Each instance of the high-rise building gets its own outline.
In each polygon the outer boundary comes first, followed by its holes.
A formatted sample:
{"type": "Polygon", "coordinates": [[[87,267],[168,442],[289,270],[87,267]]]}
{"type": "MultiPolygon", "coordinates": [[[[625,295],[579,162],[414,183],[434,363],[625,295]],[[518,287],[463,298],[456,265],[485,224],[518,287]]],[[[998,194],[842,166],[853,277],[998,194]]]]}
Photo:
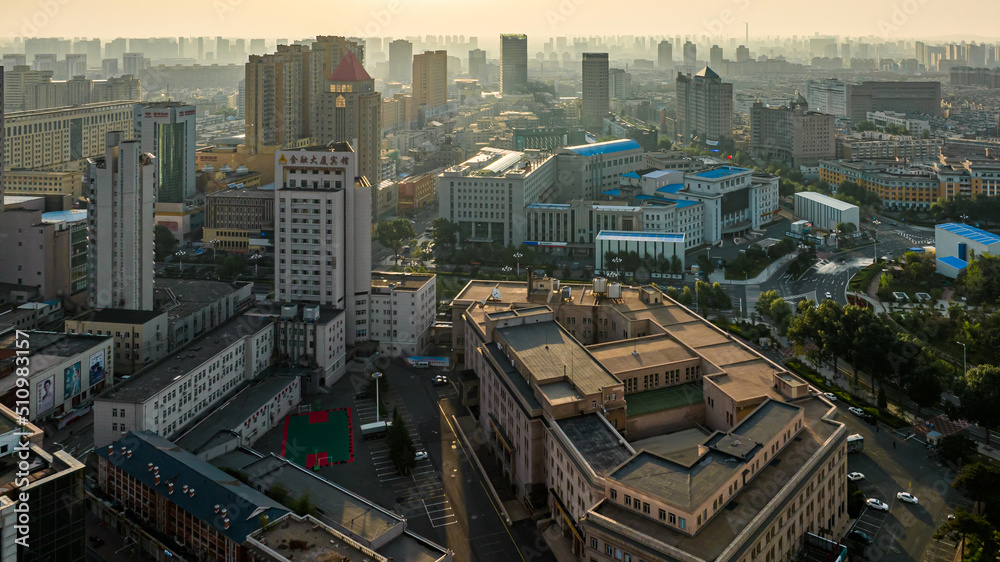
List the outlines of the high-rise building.
{"type": "Polygon", "coordinates": [[[689,143],[693,136],[698,136],[704,141],[718,141],[724,138],[731,138],[732,132],[731,120],[732,116],[732,84],[723,82],[719,76],[707,66],[693,76],[678,74],[676,82],[677,98],[677,133],[684,144],[689,143]]]}
{"type": "Polygon", "coordinates": [[[65,59],[67,66],[67,77],[71,79],[77,76],[85,76],[87,69],[87,54],[68,54],[65,59]]]}
{"type": "Polygon", "coordinates": [[[381,181],[379,172],[381,131],[381,95],[374,89],[374,81],[365,70],[353,52],[348,51],[332,74],[327,77],[327,87],[321,97],[322,117],[316,128],[315,137],[322,142],[349,142],[357,156],[357,172],[373,185],[381,181]]]}
{"type": "Polygon", "coordinates": [[[87,104],[83,106],[19,112],[9,112],[5,115],[6,127],[10,133],[6,140],[4,153],[5,163],[8,168],[39,168],[58,165],[87,158],[99,157],[105,153],[105,133],[109,130],[124,131],[130,138],[133,127],[132,102],[87,104]]]}
{"type": "Polygon", "coordinates": [[[721,67],[723,59],[723,50],[720,46],[716,45],[712,45],[710,49],[710,66],[721,67]]]}
{"type": "Polygon", "coordinates": [[[440,50],[438,51],[428,51],[413,57],[413,86],[412,91],[415,104],[419,106],[425,104],[429,108],[435,108],[445,104],[447,100],[447,51],[440,50]]]}
{"type": "Polygon", "coordinates": [[[684,66],[689,68],[695,66],[697,62],[697,45],[689,41],[685,41],[683,48],[683,56],[684,66]]]}
{"type": "Polygon", "coordinates": [[[36,54],[32,63],[32,69],[38,71],[49,71],[56,72],[57,63],[56,54],[36,54]]]}
{"type": "Polygon", "coordinates": [[[140,142],[140,150],[151,154],[156,157],[156,203],[183,203],[184,199],[195,195],[195,163],[196,137],[195,126],[196,118],[194,106],[178,102],[157,102],[134,105],[134,139],[140,142]]]}
{"type": "Polygon", "coordinates": [[[96,61],[101,59],[101,41],[97,38],[88,40],[86,39],[80,39],[73,42],[73,54],[85,54],[89,61],[96,61]]]}
{"type": "Polygon", "coordinates": [[[357,172],[357,155],[347,142],[337,142],[330,145],[275,152],[275,211],[278,228],[275,245],[275,280],[276,298],[279,302],[332,306],[345,311],[345,331],[348,346],[368,339],[368,313],[371,284],[371,183],[357,172]],[[301,229],[303,224],[309,224],[311,228],[301,229]]]}
{"type": "Polygon", "coordinates": [[[819,81],[810,80],[807,84],[806,91],[806,98],[810,108],[822,113],[831,114],[837,117],[847,117],[846,84],[839,80],[831,78],[819,81]]]}
{"type": "Polygon", "coordinates": [[[658,45],[658,58],[657,65],[659,69],[667,69],[673,67],[673,60],[672,56],[673,50],[672,43],[667,40],[662,40],[658,45]]]}
{"type": "Polygon", "coordinates": [[[404,39],[398,39],[389,43],[389,81],[405,83],[409,83],[412,78],[413,52],[413,46],[411,42],[404,39]]]}
{"type": "Polygon", "coordinates": [[[501,89],[503,93],[525,93],[527,89],[527,60],[528,56],[527,45],[527,36],[523,34],[502,34],[501,39],[501,89]]]}
{"type": "Polygon", "coordinates": [[[5,69],[5,102],[7,111],[12,112],[25,110],[29,108],[29,99],[32,94],[34,85],[43,83],[50,82],[53,75],[53,71],[36,71],[25,65],[21,65],[5,69]]]}
{"type": "Polygon", "coordinates": [[[0,213],[3,213],[3,205],[5,186],[4,172],[5,166],[5,140],[6,136],[5,132],[4,119],[4,67],[0,65],[0,213]]]}
{"type": "Polygon", "coordinates": [[[781,160],[794,168],[802,166],[815,166],[822,160],[836,158],[835,115],[809,111],[806,99],[801,94],[797,94],[787,107],[766,108],[760,101],[755,102],[751,109],[751,150],[754,156],[769,161],[773,159],[781,160]]]}
{"type": "Polygon", "coordinates": [[[481,84],[485,83],[487,79],[487,64],[486,51],[479,49],[474,49],[469,52],[469,73],[470,77],[479,80],[481,84]]]}
{"type": "Polygon", "coordinates": [[[846,85],[845,93],[846,101],[846,114],[855,122],[865,121],[868,112],[881,111],[893,111],[901,113],[913,113],[931,115],[939,115],[941,111],[941,82],[923,82],[879,81],[846,85]]]}
{"type": "Polygon", "coordinates": [[[143,53],[125,53],[123,56],[123,74],[129,74],[137,76],[146,68],[146,60],[143,53]]]}
{"type": "Polygon", "coordinates": [[[88,258],[90,270],[88,304],[93,308],[117,308],[137,310],[153,310],[154,208],[156,181],[156,157],[142,151],[138,140],[125,140],[125,132],[114,131],[106,134],[106,156],[87,160],[85,183],[88,199],[88,214],[91,241],[88,258]]]}
{"type": "Polygon", "coordinates": [[[107,79],[112,78],[117,76],[119,67],[118,63],[118,59],[114,58],[115,59],[102,59],[102,78],[107,79]]]}
{"type": "Polygon", "coordinates": [[[609,94],[610,98],[619,99],[629,99],[632,90],[631,81],[631,74],[624,69],[612,68],[609,71],[609,94]]]}
{"type": "Polygon", "coordinates": [[[739,45],[736,50],[736,62],[741,63],[750,62],[750,52],[747,47],[743,45],[739,45]]]}
{"type": "Polygon", "coordinates": [[[594,132],[602,129],[603,118],[607,115],[610,106],[609,93],[609,62],[608,53],[583,53],[582,70],[582,87],[583,91],[582,112],[583,125],[594,132]]]}

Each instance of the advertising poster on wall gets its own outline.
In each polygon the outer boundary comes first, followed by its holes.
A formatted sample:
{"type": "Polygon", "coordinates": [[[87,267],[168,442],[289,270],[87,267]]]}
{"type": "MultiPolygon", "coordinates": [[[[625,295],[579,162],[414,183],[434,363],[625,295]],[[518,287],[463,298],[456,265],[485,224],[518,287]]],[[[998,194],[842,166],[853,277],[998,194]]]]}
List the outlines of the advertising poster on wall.
{"type": "Polygon", "coordinates": [[[93,387],[105,379],[105,350],[100,350],[93,354],[90,358],[89,385],[93,387]]]}
{"type": "Polygon", "coordinates": [[[78,362],[64,369],[64,400],[68,400],[81,392],[81,363],[78,362]]]}
{"type": "Polygon", "coordinates": [[[54,407],[54,397],[55,393],[54,380],[54,376],[50,376],[37,383],[36,388],[36,410],[35,415],[41,414],[54,407]]]}

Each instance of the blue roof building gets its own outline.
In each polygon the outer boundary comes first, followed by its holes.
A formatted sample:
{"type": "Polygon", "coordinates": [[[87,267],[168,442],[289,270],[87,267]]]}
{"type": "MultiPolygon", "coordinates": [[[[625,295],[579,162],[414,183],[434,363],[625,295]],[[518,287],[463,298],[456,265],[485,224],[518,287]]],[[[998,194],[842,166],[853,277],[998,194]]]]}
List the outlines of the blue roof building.
{"type": "Polygon", "coordinates": [[[946,261],[942,262],[942,258],[953,257],[966,264],[982,254],[1000,255],[1000,235],[994,234],[969,225],[958,223],[944,223],[935,226],[935,249],[940,273],[948,275],[952,270],[941,271],[943,262],[946,268],[954,268],[960,264],[956,262],[950,264],[946,261]]]}

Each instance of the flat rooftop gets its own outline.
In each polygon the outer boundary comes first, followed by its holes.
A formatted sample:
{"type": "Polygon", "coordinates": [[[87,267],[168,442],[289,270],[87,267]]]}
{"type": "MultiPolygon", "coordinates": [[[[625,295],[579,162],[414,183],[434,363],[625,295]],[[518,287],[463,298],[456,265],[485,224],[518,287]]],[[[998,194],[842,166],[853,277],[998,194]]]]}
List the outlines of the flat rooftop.
{"type": "Polygon", "coordinates": [[[554,382],[569,381],[584,395],[599,394],[602,388],[620,384],[619,380],[598,363],[586,349],[554,321],[536,323],[497,329],[498,336],[507,346],[524,364],[539,386],[554,382]]]}
{"type": "Polygon", "coordinates": [[[657,367],[691,359],[697,359],[698,355],[683,346],[668,334],[662,334],[651,336],[587,346],[587,350],[609,371],[620,378],[625,374],[636,370],[657,367]]]}
{"type": "Polygon", "coordinates": [[[619,434],[596,414],[589,414],[570,418],[564,418],[555,422],[577,450],[598,476],[604,477],[634,454],[632,449],[619,434]]]}
{"type": "Polygon", "coordinates": [[[669,386],[652,390],[625,395],[628,416],[636,416],[683,407],[703,402],[703,394],[701,381],[669,386]]]}
{"type": "Polygon", "coordinates": [[[268,319],[256,317],[252,318],[241,315],[231,319],[213,330],[206,333],[159,361],[141,370],[126,381],[119,384],[98,398],[104,400],[141,403],[208,361],[237,341],[252,333],[258,332],[273,321],[268,319]]]}
{"type": "Polygon", "coordinates": [[[164,310],[168,313],[168,318],[171,322],[190,315],[209,305],[217,302],[229,295],[241,289],[246,283],[233,284],[229,282],[205,280],[158,278],[154,292],[154,300],[164,310]]]}
{"type": "Polygon", "coordinates": [[[72,319],[84,322],[109,323],[135,325],[141,325],[150,321],[163,314],[161,311],[152,311],[121,309],[103,309],[101,310],[91,311],[79,317],[72,319]]]}
{"type": "Polygon", "coordinates": [[[643,450],[682,464],[689,464],[698,458],[699,446],[703,444],[713,433],[701,427],[696,427],[672,433],[654,436],[629,443],[636,451],[643,450]]]}
{"type": "Polygon", "coordinates": [[[707,179],[717,179],[745,172],[750,172],[751,170],[744,168],[732,166],[722,166],[720,167],[692,174],[695,177],[707,179]]]}
{"type": "Polygon", "coordinates": [[[266,199],[273,200],[276,192],[272,189],[262,189],[258,187],[252,188],[243,187],[245,188],[229,188],[206,194],[206,198],[223,198],[221,197],[244,199],[266,199]]]}
{"type": "MultiPolygon", "coordinates": [[[[27,331],[30,348],[30,356],[51,356],[69,358],[84,352],[99,344],[111,339],[111,336],[103,336],[84,334],[72,334],[52,332],[27,331]]],[[[0,337],[0,358],[12,357],[16,349],[17,333],[10,333],[0,337]]]]}
{"type": "Polygon", "coordinates": [[[680,233],[633,232],[631,231],[615,231],[603,230],[596,236],[596,240],[621,241],[655,241],[677,243],[684,243],[684,234],[680,233]]]}
{"type": "Polygon", "coordinates": [[[260,530],[249,535],[268,548],[277,552],[288,560],[311,562],[326,562],[334,560],[367,560],[366,554],[344,539],[344,535],[329,527],[319,525],[312,519],[298,517],[292,513],[267,526],[266,530],[260,530]],[[294,542],[298,548],[290,548],[294,542]]]}
{"type": "Polygon", "coordinates": [[[421,289],[429,282],[433,282],[435,278],[435,274],[415,273],[401,273],[377,271],[372,271],[371,287],[388,288],[393,285],[392,290],[399,291],[415,291],[421,289]]]}
{"type": "MultiPolygon", "coordinates": [[[[593,508],[594,513],[611,519],[637,532],[654,538],[658,541],[675,547],[703,560],[714,560],[731,545],[746,526],[731,524],[732,520],[751,521],[760,511],[749,498],[774,498],[776,491],[793,485],[793,490],[758,527],[760,533],[785,510],[789,503],[805,485],[809,478],[796,481],[788,475],[796,475],[808,461],[844,424],[823,419],[830,409],[828,404],[816,398],[809,398],[795,404],[803,408],[805,416],[804,427],[777,456],[764,465],[755,477],[719,512],[721,516],[712,518],[694,538],[604,499],[593,508]]],[[[730,559],[739,560],[747,549],[752,548],[756,541],[751,539],[730,559]]],[[[828,447],[823,461],[837,453],[838,447],[828,447]]],[[[588,524],[601,525],[601,519],[594,516],[588,524]]],[[[656,550],[647,550],[650,559],[656,557],[656,550]]]]}

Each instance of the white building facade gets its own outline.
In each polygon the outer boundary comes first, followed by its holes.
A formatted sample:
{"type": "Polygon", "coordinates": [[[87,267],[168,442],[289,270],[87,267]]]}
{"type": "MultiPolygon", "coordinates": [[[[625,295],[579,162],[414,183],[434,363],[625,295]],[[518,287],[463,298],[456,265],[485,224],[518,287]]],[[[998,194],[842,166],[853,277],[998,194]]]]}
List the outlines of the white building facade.
{"type": "Polygon", "coordinates": [[[860,225],[860,212],[859,207],[837,199],[818,193],[805,191],[794,194],[794,209],[797,217],[812,222],[818,229],[833,231],[839,223],[852,223],[857,229],[860,225]]]}
{"type": "Polygon", "coordinates": [[[373,272],[371,296],[371,337],[379,342],[379,349],[393,357],[402,356],[422,355],[432,343],[431,332],[435,322],[436,310],[436,274],[373,272]]]}

